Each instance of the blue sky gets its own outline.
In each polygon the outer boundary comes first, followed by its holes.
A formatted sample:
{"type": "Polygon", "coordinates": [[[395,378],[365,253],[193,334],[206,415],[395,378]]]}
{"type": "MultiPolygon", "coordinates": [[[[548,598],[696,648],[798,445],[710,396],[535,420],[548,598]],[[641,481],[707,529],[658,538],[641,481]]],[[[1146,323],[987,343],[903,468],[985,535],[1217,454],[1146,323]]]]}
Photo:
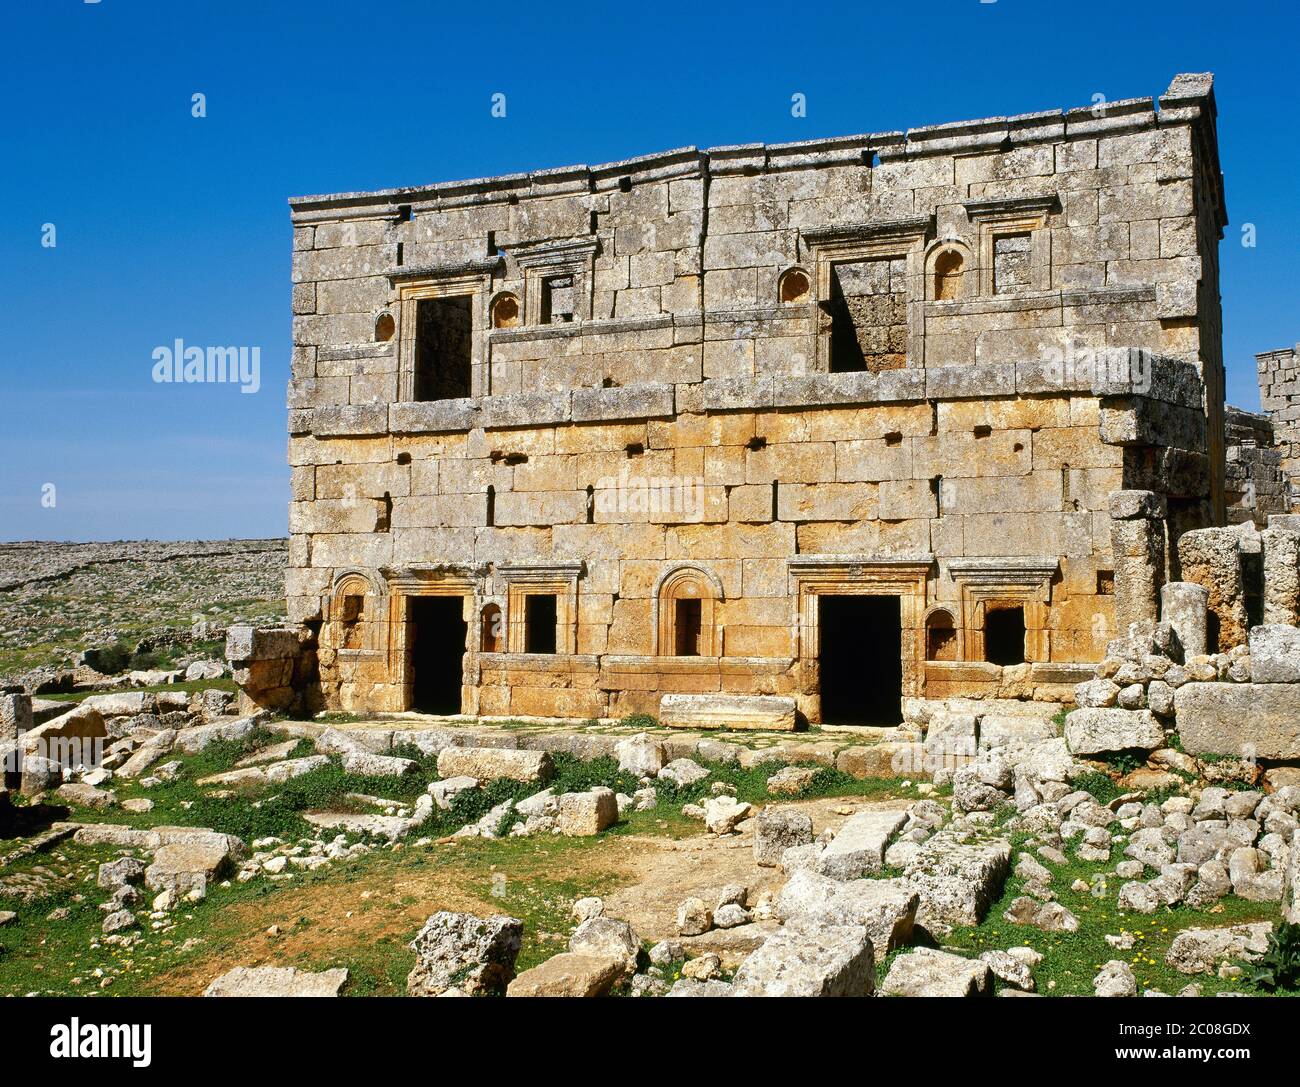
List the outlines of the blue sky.
{"type": "Polygon", "coordinates": [[[286,532],[285,395],[290,338],[290,195],[387,187],[626,157],[675,146],[803,139],[1077,105],[1162,92],[1175,72],[1214,70],[1230,223],[1221,251],[1229,400],[1257,411],[1253,353],[1300,341],[1294,260],[1300,249],[1300,118],[1286,94],[1300,23],[1295,3],[1045,4],[1025,0],[731,5],[444,4],[440,2],[46,0],[6,6],[0,48],[0,539],[200,538],[275,535],[286,532]],[[152,350],[181,337],[186,343],[260,346],[263,388],[251,396],[230,385],[162,385],[151,381],[152,350]],[[491,95],[507,94],[507,117],[491,117],[491,95]],[[791,94],[807,95],[807,117],[791,117],[791,94]],[[206,95],[207,117],[191,117],[191,95],[206,95]],[[1256,225],[1257,246],[1241,246],[1244,223],[1256,225]],[[55,224],[57,246],[41,246],[44,223],[55,224]],[[41,504],[45,484],[55,485],[54,507],[41,504]]]}

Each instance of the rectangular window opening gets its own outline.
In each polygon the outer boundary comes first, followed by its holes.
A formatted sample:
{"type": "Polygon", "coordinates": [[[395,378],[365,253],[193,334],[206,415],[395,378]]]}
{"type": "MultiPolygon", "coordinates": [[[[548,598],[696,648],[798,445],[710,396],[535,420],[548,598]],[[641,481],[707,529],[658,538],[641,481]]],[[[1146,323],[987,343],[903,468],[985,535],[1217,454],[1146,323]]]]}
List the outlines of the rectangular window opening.
{"type": "Polygon", "coordinates": [[[530,653],[553,654],[557,652],[556,628],[557,624],[557,596],[553,594],[530,594],[525,597],[525,652],[530,653]]]}
{"type": "Polygon", "coordinates": [[[702,601],[698,598],[685,598],[674,601],[675,613],[674,618],[675,640],[675,656],[699,656],[702,627],[702,601]]]}
{"type": "Polygon", "coordinates": [[[416,302],[416,320],[413,398],[417,401],[433,401],[471,396],[472,324],[471,295],[442,298],[421,299],[416,302]]]}
{"type": "Polygon", "coordinates": [[[832,319],[830,369],[834,372],[870,371],[874,373],[905,366],[907,361],[907,299],[906,259],[898,257],[840,263],[833,266],[831,297],[828,306],[832,319]]]}

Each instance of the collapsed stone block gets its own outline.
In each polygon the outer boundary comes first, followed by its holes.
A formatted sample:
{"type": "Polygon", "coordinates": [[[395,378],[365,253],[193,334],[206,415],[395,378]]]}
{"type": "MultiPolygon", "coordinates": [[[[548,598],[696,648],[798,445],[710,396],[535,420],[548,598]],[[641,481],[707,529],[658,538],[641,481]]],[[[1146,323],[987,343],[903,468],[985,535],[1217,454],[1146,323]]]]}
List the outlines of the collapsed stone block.
{"type": "Polygon", "coordinates": [[[1207,652],[1224,652],[1247,641],[1247,619],[1240,556],[1240,534],[1231,528],[1206,528],[1184,533],[1179,540],[1178,553],[1183,580],[1201,585],[1207,590],[1207,606],[1210,617],[1207,633],[1207,652]]]}

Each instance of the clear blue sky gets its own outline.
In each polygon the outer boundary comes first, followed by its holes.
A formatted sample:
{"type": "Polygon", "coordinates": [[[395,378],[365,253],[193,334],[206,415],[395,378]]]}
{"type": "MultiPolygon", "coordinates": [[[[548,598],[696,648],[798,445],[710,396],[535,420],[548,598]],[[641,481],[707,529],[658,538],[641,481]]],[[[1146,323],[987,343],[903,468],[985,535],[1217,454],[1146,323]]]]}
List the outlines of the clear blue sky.
{"type": "Polygon", "coordinates": [[[8,0],[0,43],[0,539],[210,538],[286,532],[285,396],[290,338],[290,195],[387,187],[618,158],[679,146],[794,140],[1088,104],[1096,92],[1112,99],[1161,93],[1176,71],[1215,71],[1230,225],[1221,251],[1230,401],[1257,410],[1253,353],[1300,341],[1295,258],[1300,249],[1300,120],[1291,91],[1300,20],[1292,3],[1031,3],[1026,0],[878,3],[641,5],[202,0],[8,0]],[[180,337],[188,343],[261,346],[263,389],[252,396],[233,386],[154,384],[151,351],[180,337]],[[507,118],[490,116],[493,93],[507,94],[507,118]],[[807,95],[807,117],[790,116],[793,93],[807,95]],[[1256,224],[1258,246],[1241,246],[1241,225],[1256,224]],[[207,117],[191,117],[193,93],[206,94],[207,117]],[[55,223],[57,247],[41,247],[42,224],[55,223]],[[41,505],[45,483],[56,485],[54,508],[41,505]]]}

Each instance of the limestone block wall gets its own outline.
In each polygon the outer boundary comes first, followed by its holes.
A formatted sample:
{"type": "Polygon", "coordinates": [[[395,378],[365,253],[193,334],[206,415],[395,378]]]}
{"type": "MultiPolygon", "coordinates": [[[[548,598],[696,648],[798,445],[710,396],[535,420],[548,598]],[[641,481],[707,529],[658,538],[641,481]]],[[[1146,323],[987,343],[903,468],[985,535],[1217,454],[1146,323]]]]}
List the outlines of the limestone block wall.
{"type": "Polygon", "coordinates": [[[1289,512],[1291,505],[1287,475],[1283,468],[1283,452],[1275,447],[1273,423],[1270,417],[1227,406],[1225,417],[1226,462],[1225,489],[1228,523],[1233,524],[1250,521],[1260,528],[1267,526],[1269,515],[1289,512]]]}
{"type": "Polygon", "coordinates": [[[1126,487],[1158,494],[1169,556],[1182,533],[1223,519],[1222,422],[1216,247],[1225,221],[1210,78],[1179,76],[1162,98],[802,143],[679,150],[620,162],[413,188],[294,199],[294,346],[289,418],[291,474],[289,616],[319,638],[320,681],[329,706],[404,710],[411,700],[410,600],[429,595],[457,596],[467,631],[461,692],[464,711],[583,716],[655,707],[663,690],[794,693],[813,720],[818,709],[818,599],[837,592],[898,596],[903,694],[997,688],[1002,667],[985,660],[985,616],[1010,602],[1023,609],[1028,665],[1096,661],[1115,632],[1109,492],[1126,487]],[[555,653],[529,653],[522,617],[534,592],[556,597],[555,653]],[[456,318],[438,344],[464,369],[431,377],[421,324],[443,307],[456,318]],[[685,593],[701,600],[691,657],[677,653],[671,605],[685,593]]]}
{"type": "Polygon", "coordinates": [[[1287,512],[1300,512],[1300,345],[1294,347],[1258,354],[1256,358],[1262,408],[1272,422],[1274,441],[1280,455],[1281,469],[1289,483],[1287,512]]]}

